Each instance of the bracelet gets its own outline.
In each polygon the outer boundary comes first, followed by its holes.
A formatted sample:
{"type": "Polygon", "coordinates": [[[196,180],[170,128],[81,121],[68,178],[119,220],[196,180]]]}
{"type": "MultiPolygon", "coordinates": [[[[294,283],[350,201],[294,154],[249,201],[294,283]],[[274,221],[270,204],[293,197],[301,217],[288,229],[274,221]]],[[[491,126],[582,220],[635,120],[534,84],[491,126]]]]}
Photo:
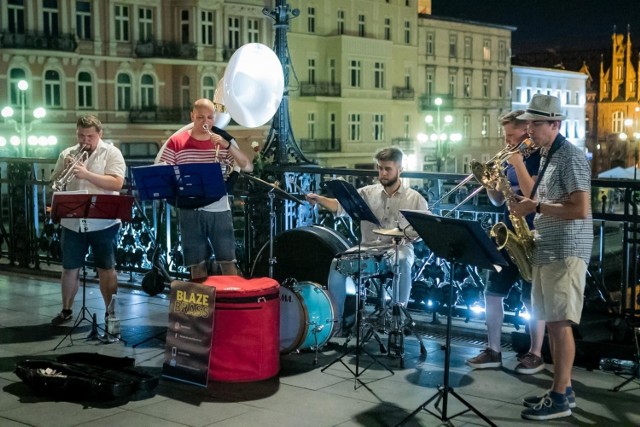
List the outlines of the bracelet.
{"type": "Polygon", "coordinates": [[[538,202],[536,206],[535,212],[539,214],[541,213],[541,202],[538,202]]]}

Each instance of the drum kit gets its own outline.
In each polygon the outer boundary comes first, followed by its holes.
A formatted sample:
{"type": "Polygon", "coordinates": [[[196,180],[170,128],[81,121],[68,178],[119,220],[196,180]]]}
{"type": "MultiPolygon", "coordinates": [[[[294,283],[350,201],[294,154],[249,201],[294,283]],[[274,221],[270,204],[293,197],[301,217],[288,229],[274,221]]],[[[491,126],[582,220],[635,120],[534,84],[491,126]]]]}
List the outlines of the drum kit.
{"type": "MultiPolygon", "coordinates": [[[[375,296],[376,310],[367,320],[370,332],[367,339],[375,335],[375,329],[381,329],[388,333],[390,354],[402,357],[404,353],[403,339],[405,331],[413,325],[410,315],[398,302],[397,282],[398,278],[397,252],[394,257],[392,247],[355,248],[349,249],[350,245],[340,234],[325,226],[314,225],[285,231],[273,237],[261,248],[252,267],[251,276],[268,275],[281,283],[280,292],[280,350],[282,354],[308,350],[317,353],[313,364],[317,364],[318,351],[328,344],[330,339],[339,336],[343,328],[350,329],[355,326],[355,314],[349,302],[357,292],[356,282],[360,279],[366,280],[368,285],[363,292],[375,296]],[[337,299],[347,295],[346,308],[340,319],[337,299]],[[391,283],[391,299],[388,298],[387,285],[391,283]]],[[[385,236],[392,236],[398,245],[405,234],[399,235],[397,230],[378,229],[376,233],[385,236]]],[[[420,336],[416,334],[423,352],[424,345],[420,336]]],[[[381,345],[381,350],[386,351],[382,342],[376,337],[381,345]]]]}

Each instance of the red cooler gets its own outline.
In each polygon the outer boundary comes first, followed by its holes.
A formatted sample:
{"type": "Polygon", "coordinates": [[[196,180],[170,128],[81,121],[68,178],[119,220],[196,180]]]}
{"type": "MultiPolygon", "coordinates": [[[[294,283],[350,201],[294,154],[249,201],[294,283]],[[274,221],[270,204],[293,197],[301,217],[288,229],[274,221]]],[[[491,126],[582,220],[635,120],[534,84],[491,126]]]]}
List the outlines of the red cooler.
{"type": "Polygon", "coordinates": [[[245,279],[238,276],[211,276],[203,281],[203,285],[216,287],[216,294],[213,337],[208,375],[211,380],[232,382],[253,381],[262,380],[275,376],[279,371],[279,333],[280,313],[279,286],[278,282],[270,278],[245,279]]]}

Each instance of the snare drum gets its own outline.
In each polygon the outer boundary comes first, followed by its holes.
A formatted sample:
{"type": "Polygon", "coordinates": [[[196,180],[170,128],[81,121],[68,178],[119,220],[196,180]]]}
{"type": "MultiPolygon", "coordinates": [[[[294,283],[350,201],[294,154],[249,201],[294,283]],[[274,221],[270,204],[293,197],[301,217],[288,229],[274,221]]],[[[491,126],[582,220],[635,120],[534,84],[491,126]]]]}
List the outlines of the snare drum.
{"type": "Polygon", "coordinates": [[[384,274],[390,272],[390,265],[387,253],[387,249],[380,249],[374,248],[359,252],[355,251],[345,252],[338,255],[336,270],[346,276],[356,277],[360,275],[363,277],[369,277],[384,274]]]}
{"type": "Polygon", "coordinates": [[[312,282],[298,282],[291,285],[281,285],[280,290],[280,353],[289,353],[298,349],[313,349],[322,347],[332,335],[335,321],[334,310],[328,292],[319,285],[312,282]]]}

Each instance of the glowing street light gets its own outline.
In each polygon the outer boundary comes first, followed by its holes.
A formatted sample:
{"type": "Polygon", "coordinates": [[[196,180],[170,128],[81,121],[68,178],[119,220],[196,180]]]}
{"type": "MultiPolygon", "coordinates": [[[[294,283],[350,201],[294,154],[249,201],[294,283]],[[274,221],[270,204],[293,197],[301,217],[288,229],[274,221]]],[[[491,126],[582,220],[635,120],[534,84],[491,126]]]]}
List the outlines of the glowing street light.
{"type": "Polygon", "coordinates": [[[437,96],[434,100],[434,105],[436,105],[436,117],[429,115],[425,116],[424,120],[427,126],[427,133],[421,133],[416,136],[420,144],[430,141],[435,144],[435,152],[437,172],[442,172],[443,166],[446,172],[446,161],[451,149],[450,144],[458,142],[462,140],[462,135],[456,132],[448,133],[447,128],[453,124],[454,119],[452,115],[448,114],[441,118],[440,108],[443,103],[443,99],[437,96]]]}
{"type": "MultiPolygon", "coordinates": [[[[34,119],[28,123],[26,121],[26,92],[30,86],[26,80],[21,80],[16,84],[19,91],[20,117],[19,121],[14,118],[15,110],[10,106],[6,106],[0,111],[0,115],[8,122],[13,122],[15,130],[20,136],[14,135],[10,136],[8,141],[10,145],[18,148],[21,157],[26,157],[27,149],[27,145],[55,145],[58,139],[53,136],[45,137],[45,144],[39,144],[36,139],[36,144],[33,144],[33,136],[26,137],[32,130],[34,125],[40,122],[46,115],[46,110],[42,107],[35,108],[32,112],[34,119]]],[[[7,139],[4,137],[0,137],[0,147],[7,146],[7,139]]]]}

